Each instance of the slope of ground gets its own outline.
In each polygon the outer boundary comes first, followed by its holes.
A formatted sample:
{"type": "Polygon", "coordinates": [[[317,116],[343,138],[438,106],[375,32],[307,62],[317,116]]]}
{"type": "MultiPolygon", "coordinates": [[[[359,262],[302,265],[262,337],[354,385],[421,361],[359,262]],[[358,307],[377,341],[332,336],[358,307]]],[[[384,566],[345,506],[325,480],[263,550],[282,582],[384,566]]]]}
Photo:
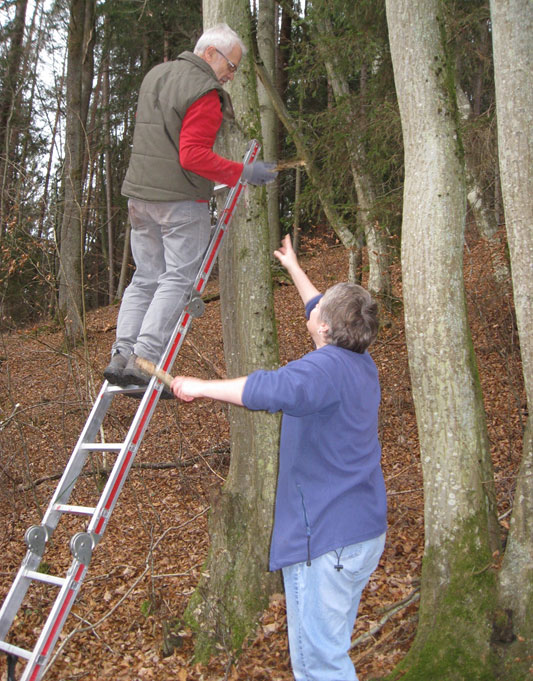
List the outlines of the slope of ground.
{"type": "MultiPolygon", "coordinates": [[[[288,656],[283,594],[273,597],[254,638],[236,661],[222,648],[207,666],[191,664],[193,642],[189,632],[180,626],[180,617],[198,580],[208,545],[206,523],[211,493],[224,482],[229,460],[229,435],[225,406],[202,401],[185,405],[172,401],[161,401],[101,543],[95,551],[87,577],[60,638],[47,679],[60,681],[118,679],[141,681],[172,679],[198,681],[231,680],[288,681],[292,678],[288,656]]],[[[0,600],[4,597],[25,552],[24,533],[28,526],[39,523],[80,432],[98,389],[114,335],[117,305],[89,313],[86,344],[73,354],[63,352],[61,332],[44,324],[0,337],[0,499],[3,511],[0,520],[0,600]]],[[[423,494],[414,408],[410,389],[401,304],[401,282],[395,269],[396,311],[383,313],[383,328],[371,352],[380,370],[383,397],[379,423],[388,493],[390,526],[385,554],[365,593],[354,633],[353,657],[361,681],[376,678],[391,670],[409,648],[417,626],[417,594],[423,548],[423,494]]],[[[502,532],[506,530],[521,445],[524,398],[509,284],[493,282],[488,246],[469,235],[464,253],[470,317],[483,387],[496,476],[502,532]]],[[[204,316],[195,321],[178,359],[175,373],[224,376],[224,365],[219,304],[216,299],[208,304],[204,316]]],[[[284,363],[310,350],[301,305],[293,285],[276,289],[276,307],[281,359],[284,363]]],[[[304,239],[302,263],[320,289],[347,278],[346,251],[326,238],[304,239]]],[[[32,586],[10,638],[19,645],[32,647],[46,611],[49,590],[32,586]]],[[[59,525],[41,568],[61,576],[70,562],[69,537],[83,528],[74,521],[59,525]]],[[[73,502],[93,506],[102,488],[111,461],[94,455],[87,474],[76,486],[73,502]]],[[[136,409],[135,399],[119,398],[104,422],[105,440],[119,442],[136,409]]],[[[5,660],[1,660],[0,678],[6,679],[5,660]]],[[[207,292],[217,293],[217,282],[212,281],[207,292]]]]}

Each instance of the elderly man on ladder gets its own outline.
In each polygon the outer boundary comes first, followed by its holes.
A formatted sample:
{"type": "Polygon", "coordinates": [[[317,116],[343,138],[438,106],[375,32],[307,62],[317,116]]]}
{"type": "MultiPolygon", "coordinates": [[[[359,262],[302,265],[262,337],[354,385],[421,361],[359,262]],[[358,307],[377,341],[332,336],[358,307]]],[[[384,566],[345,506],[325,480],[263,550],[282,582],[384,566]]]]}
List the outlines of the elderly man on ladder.
{"type": "Polygon", "coordinates": [[[116,338],[110,362],[103,372],[109,383],[123,386],[147,384],[148,379],[136,365],[136,358],[141,357],[157,363],[187,301],[210,237],[209,204],[215,181],[234,187],[240,178],[251,184],[263,185],[276,179],[275,163],[255,162],[246,166],[214,154],[213,147],[224,117],[233,117],[231,101],[223,86],[233,79],[246,48],[237,34],[224,23],[207,30],[199,39],[193,52],[182,52],[176,60],[158,65],[149,71],[140,87],[131,159],[121,192],[129,198],[128,206],[132,230],[131,245],[137,270],[124,294],[118,317],[116,338]]]}

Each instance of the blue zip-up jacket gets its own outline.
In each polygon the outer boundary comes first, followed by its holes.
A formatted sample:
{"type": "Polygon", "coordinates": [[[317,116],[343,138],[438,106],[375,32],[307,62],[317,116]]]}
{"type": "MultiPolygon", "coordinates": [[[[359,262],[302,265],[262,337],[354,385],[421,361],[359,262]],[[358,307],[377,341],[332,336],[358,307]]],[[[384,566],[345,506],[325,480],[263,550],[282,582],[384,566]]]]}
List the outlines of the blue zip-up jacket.
{"type": "Polygon", "coordinates": [[[274,570],[303,561],[309,561],[329,551],[379,536],[386,531],[386,491],[380,463],[381,451],[378,439],[378,412],[380,393],[377,369],[368,352],[361,354],[328,344],[275,371],[256,370],[247,379],[243,393],[243,403],[249,410],[283,411],[274,525],[270,553],[270,569],[274,570]]]}

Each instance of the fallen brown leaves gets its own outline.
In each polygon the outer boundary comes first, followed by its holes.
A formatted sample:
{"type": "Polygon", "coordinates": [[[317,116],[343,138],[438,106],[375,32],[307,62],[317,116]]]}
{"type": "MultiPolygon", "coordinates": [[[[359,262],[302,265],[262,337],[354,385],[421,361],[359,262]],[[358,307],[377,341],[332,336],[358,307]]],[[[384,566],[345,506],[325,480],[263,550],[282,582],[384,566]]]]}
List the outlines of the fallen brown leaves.
{"type": "MultiPolygon", "coordinates": [[[[227,680],[286,681],[292,679],[287,646],[284,597],[280,594],[273,596],[259,623],[256,634],[236,661],[222,648],[207,666],[192,664],[194,639],[179,620],[196,585],[208,547],[206,517],[212,493],[222,484],[229,464],[228,426],[225,407],[205,402],[182,405],[162,401],[157,410],[107,530],[105,538],[96,549],[87,578],[56,647],[56,657],[46,679],[96,681],[107,679],[202,681],[227,680]],[[170,639],[174,652],[164,648],[164,639],[170,639]]],[[[63,470],[98,389],[114,335],[117,306],[90,312],[88,323],[88,346],[69,356],[62,351],[62,334],[44,326],[18,331],[0,338],[1,427],[0,432],[1,491],[0,544],[3,558],[0,576],[0,599],[5,594],[25,552],[24,529],[39,522],[57,483],[52,478],[63,470]]],[[[411,644],[416,628],[417,594],[423,545],[423,497],[416,424],[410,388],[402,316],[399,306],[395,313],[384,313],[384,325],[372,352],[380,371],[383,395],[380,423],[384,467],[389,495],[389,531],[386,551],[366,590],[354,632],[353,658],[361,681],[382,676],[393,668],[411,644]],[[393,612],[394,606],[411,597],[407,606],[393,612]]],[[[504,517],[511,507],[517,465],[520,459],[524,396],[509,282],[496,283],[491,275],[491,256],[487,244],[468,234],[465,263],[470,319],[479,363],[495,469],[500,514],[504,517]]],[[[196,320],[178,360],[176,372],[216,377],[225,374],[218,298],[215,294],[203,317],[196,320]]],[[[302,308],[293,286],[282,286],[275,292],[281,361],[289,361],[309,350],[302,308]]],[[[323,289],[348,275],[344,249],[321,236],[304,241],[303,263],[315,283],[323,289]]],[[[31,589],[12,629],[12,641],[32,647],[47,610],[45,588],[31,589]]],[[[93,455],[88,474],[76,484],[76,503],[92,505],[112,460],[93,455]]],[[[70,563],[69,536],[80,529],[74,521],[58,528],[53,538],[52,557],[44,556],[46,570],[61,576],[70,563]]],[[[116,442],[133,417],[137,402],[123,398],[105,420],[105,439],[116,442]]],[[[394,269],[395,295],[402,298],[398,269],[394,269]]],[[[211,281],[207,293],[217,294],[216,281],[211,281]]]]}

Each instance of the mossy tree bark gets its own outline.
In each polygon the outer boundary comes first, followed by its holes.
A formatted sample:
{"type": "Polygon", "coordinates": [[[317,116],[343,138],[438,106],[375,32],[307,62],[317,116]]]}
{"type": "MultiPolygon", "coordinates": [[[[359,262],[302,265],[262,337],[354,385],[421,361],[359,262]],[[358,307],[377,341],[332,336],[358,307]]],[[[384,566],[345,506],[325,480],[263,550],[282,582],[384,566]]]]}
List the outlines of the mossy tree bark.
{"type": "Polygon", "coordinates": [[[500,577],[501,595],[501,610],[511,616],[516,640],[506,658],[522,662],[524,674],[531,673],[530,661],[533,655],[533,423],[531,415],[533,404],[533,238],[533,14],[530,0],[490,0],[491,11],[498,131],[499,164],[512,274],[515,307],[529,415],[524,433],[523,456],[516,487],[509,537],[500,577]]]}
{"type": "MultiPolygon", "coordinates": [[[[252,412],[236,407],[230,409],[231,441],[231,460],[228,478],[211,507],[209,529],[211,544],[201,581],[187,608],[186,619],[196,632],[196,658],[205,660],[216,646],[223,646],[229,654],[238,649],[255,628],[260,614],[268,603],[269,595],[280,588],[279,574],[268,573],[268,557],[273,514],[279,439],[279,418],[262,412],[252,412]]],[[[270,267],[269,239],[264,189],[248,187],[230,227],[220,259],[220,272],[224,343],[228,377],[245,375],[258,368],[275,368],[278,358],[270,267]]],[[[218,151],[229,158],[242,158],[248,139],[258,136],[260,129],[258,100],[252,59],[250,53],[243,60],[230,90],[237,122],[226,126],[218,151]]],[[[225,20],[250,45],[249,4],[244,0],[204,0],[204,24],[205,28],[225,20]]]]}
{"type": "Polygon", "coordinates": [[[493,553],[499,546],[492,468],[481,393],[466,315],[462,261],[466,204],[464,164],[458,129],[452,56],[447,53],[449,43],[445,19],[446,3],[440,0],[413,3],[409,0],[386,0],[391,50],[404,139],[405,175],[402,238],[402,276],[409,364],[418,425],[425,494],[425,551],[422,574],[420,616],[416,639],[408,655],[391,677],[406,680],[437,678],[441,681],[493,679],[491,653],[491,620],[496,591],[496,577],[492,569],[493,553]]]}

